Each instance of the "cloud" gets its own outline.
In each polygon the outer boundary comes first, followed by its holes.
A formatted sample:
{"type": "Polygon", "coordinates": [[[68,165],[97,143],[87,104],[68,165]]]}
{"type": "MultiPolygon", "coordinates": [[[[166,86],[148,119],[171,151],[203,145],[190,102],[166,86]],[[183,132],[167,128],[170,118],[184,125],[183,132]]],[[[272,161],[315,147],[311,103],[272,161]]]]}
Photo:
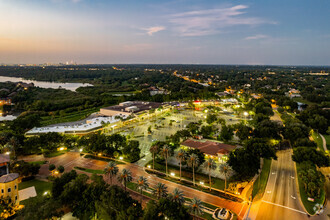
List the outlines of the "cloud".
{"type": "Polygon", "coordinates": [[[268,38],[268,36],[267,35],[257,34],[258,35],[250,36],[246,37],[245,40],[256,40],[268,38]]]}
{"type": "Polygon", "coordinates": [[[202,36],[214,34],[221,32],[225,28],[239,25],[252,26],[268,23],[274,24],[276,22],[272,22],[259,18],[254,17],[242,16],[247,13],[244,10],[249,7],[245,5],[236,5],[236,6],[220,8],[201,10],[190,11],[181,13],[174,14],[170,15],[170,19],[169,22],[173,24],[176,31],[182,36],[202,36]]]}
{"type": "Polygon", "coordinates": [[[164,26],[153,26],[155,27],[143,28],[143,30],[145,30],[148,35],[151,36],[155,33],[160,32],[158,31],[162,31],[166,29],[164,26]]]}

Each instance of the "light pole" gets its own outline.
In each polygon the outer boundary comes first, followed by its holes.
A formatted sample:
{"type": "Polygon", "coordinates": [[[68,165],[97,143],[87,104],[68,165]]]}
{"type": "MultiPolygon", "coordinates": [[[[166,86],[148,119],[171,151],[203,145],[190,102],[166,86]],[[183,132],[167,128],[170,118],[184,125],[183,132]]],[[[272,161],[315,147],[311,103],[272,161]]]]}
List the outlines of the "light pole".
{"type": "Polygon", "coordinates": [[[248,112],[245,112],[243,113],[245,117],[245,125],[247,123],[246,118],[249,114],[248,112]]]}

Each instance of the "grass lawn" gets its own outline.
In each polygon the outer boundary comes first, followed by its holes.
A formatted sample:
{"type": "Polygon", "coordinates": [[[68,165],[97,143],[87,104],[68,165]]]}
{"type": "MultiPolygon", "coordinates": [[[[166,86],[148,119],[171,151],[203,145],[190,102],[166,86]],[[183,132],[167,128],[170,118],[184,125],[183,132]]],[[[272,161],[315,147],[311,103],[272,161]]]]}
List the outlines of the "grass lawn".
{"type": "MultiPolygon", "coordinates": [[[[302,202],[308,213],[312,215],[315,213],[313,209],[316,203],[323,204],[325,200],[325,193],[324,189],[321,190],[321,194],[320,198],[317,199],[313,202],[307,200],[308,197],[304,189],[304,185],[302,181],[300,179],[298,175],[299,190],[300,194],[300,195],[302,202]]],[[[298,163],[296,163],[297,171],[298,174],[299,172],[300,167],[298,163]]]]}
{"type": "Polygon", "coordinates": [[[74,167],[74,168],[85,172],[99,174],[104,174],[104,171],[102,170],[97,170],[91,169],[80,167],[74,167]]]}
{"type": "Polygon", "coordinates": [[[317,104],[318,103],[314,103],[304,99],[301,97],[295,97],[291,99],[294,101],[299,102],[309,105],[317,104]]]}
{"type": "Polygon", "coordinates": [[[51,117],[53,116],[45,116],[40,118],[42,118],[41,125],[43,126],[47,126],[47,125],[60,123],[76,121],[82,120],[89,116],[91,114],[95,112],[98,112],[101,107],[94,107],[96,108],[87,109],[79,111],[75,111],[64,116],[63,117],[57,116],[54,118],[51,117]]]}
{"type": "Polygon", "coordinates": [[[109,158],[105,158],[92,155],[86,154],[88,155],[83,156],[86,158],[90,158],[91,159],[103,161],[108,162],[113,161],[117,163],[115,164],[124,164],[126,163],[122,162],[109,158]]]}
{"type": "Polygon", "coordinates": [[[327,149],[330,150],[330,135],[323,135],[326,141],[327,149]]]}
{"type": "Polygon", "coordinates": [[[64,154],[68,151],[55,151],[57,152],[53,152],[45,155],[45,157],[49,158],[54,157],[56,157],[64,154]]]}
{"type": "Polygon", "coordinates": [[[318,148],[323,152],[324,152],[323,143],[322,138],[320,136],[317,132],[312,131],[312,136],[317,145],[318,148]]]}
{"type": "Polygon", "coordinates": [[[253,186],[252,197],[256,200],[257,200],[261,199],[264,193],[267,183],[269,175],[271,164],[271,160],[269,159],[265,159],[264,162],[261,173],[255,182],[253,186]]]}
{"type": "MultiPolygon", "coordinates": [[[[52,184],[51,182],[47,182],[35,179],[32,180],[26,181],[25,181],[18,184],[18,189],[21,190],[30,187],[34,186],[36,190],[37,196],[38,197],[39,197],[43,196],[44,192],[49,191],[51,190],[52,184]]],[[[23,205],[29,202],[30,199],[33,199],[31,198],[26,200],[25,200],[20,203],[23,204],[23,205]]]]}
{"type": "MultiPolygon", "coordinates": [[[[195,183],[204,182],[205,186],[208,186],[209,182],[209,178],[208,175],[201,173],[196,173],[195,171],[195,183]]],[[[212,188],[221,189],[219,190],[224,190],[225,186],[225,181],[221,179],[212,177],[212,188]]],[[[184,179],[192,181],[193,177],[192,170],[187,170],[189,169],[182,168],[182,179],[184,179]]],[[[168,165],[168,173],[175,173],[175,176],[178,177],[180,176],[180,169],[178,166],[168,165]]],[[[166,168],[165,164],[157,163],[155,160],[155,170],[161,171],[161,172],[165,173],[166,169],[166,168]]],[[[151,161],[146,164],[149,165],[150,165],[152,169],[153,164],[152,159],[151,161]]],[[[228,186],[230,182],[228,180],[227,182],[227,186],[228,186]]]]}
{"type": "Polygon", "coordinates": [[[47,161],[32,161],[34,162],[29,162],[27,163],[33,164],[37,164],[42,165],[47,163],[47,161]]]}

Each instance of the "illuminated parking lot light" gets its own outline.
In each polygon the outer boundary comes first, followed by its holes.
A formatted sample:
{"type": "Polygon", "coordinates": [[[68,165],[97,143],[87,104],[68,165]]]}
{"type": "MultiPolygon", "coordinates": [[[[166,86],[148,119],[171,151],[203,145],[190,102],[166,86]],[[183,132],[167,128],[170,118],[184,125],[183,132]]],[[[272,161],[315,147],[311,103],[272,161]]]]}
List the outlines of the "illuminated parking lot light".
{"type": "Polygon", "coordinates": [[[169,175],[174,176],[175,176],[175,172],[174,174],[173,172],[169,175]]]}

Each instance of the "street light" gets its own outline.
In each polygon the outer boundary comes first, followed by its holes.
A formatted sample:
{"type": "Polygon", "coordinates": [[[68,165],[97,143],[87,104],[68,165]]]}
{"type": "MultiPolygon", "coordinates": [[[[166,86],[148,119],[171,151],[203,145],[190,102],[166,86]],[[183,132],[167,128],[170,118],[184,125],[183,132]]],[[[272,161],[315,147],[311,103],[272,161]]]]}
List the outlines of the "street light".
{"type": "Polygon", "coordinates": [[[247,112],[242,113],[244,114],[245,118],[245,124],[246,122],[246,117],[250,114],[247,112]]]}

